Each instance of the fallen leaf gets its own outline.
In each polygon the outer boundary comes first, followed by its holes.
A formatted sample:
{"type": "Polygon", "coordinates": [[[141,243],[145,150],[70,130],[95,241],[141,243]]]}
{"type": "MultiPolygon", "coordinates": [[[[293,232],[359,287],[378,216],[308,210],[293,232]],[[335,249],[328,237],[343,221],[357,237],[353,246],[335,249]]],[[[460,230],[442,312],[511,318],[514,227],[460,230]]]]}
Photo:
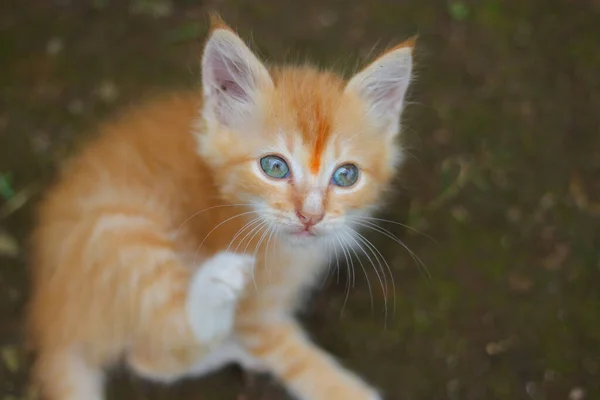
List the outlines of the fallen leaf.
{"type": "Polygon", "coordinates": [[[469,15],[469,9],[466,3],[460,1],[456,1],[449,4],[449,12],[452,18],[457,21],[463,21],[467,19],[469,15]]]}
{"type": "Polygon", "coordinates": [[[107,103],[111,103],[117,99],[119,95],[119,90],[116,84],[110,80],[106,80],[101,83],[96,89],[96,95],[103,101],[107,103]]]}
{"type": "Polygon", "coordinates": [[[520,292],[524,293],[529,291],[533,285],[533,282],[530,277],[526,276],[526,275],[515,272],[511,272],[508,276],[508,282],[509,286],[513,291],[520,292]]]}
{"type": "Polygon", "coordinates": [[[4,231],[0,231],[0,256],[2,256],[14,258],[18,256],[19,252],[19,246],[17,240],[11,235],[4,231]]]}
{"type": "Polygon", "coordinates": [[[554,251],[545,258],[542,263],[545,269],[550,270],[556,270],[560,269],[562,265],[570,253],[570,246],[566,244],[559,244],[555,247],[554,251]]]}
{"type": "Polygon", "coordinates": [[[18,372],[21,363],[20,362],[19,350],[18,350],[17,346],[9,345],[3,347],[0,352],[4,364],[8,370],[12,373],[18,372]]]}
{"type": "Polygon", "coordinates": [[[0,207],[0,219],[6,218],[13,213],[17,211],[21,208],[36,194],[37,194],[41,187],[38,183],[34,183],[16,193],[13,197],[6,201],[4,205],[0,207]]]}
{"type": "Polygon", "coordinates": [[[586,211],[593,216],[597,216],[600,215],[600,202],[592,202],[589,198],[584,186],[581,176],[576,172],[572,174],[569,186],[569,190],[571,197],[576,205],[581,209],[586,211]]]}
{"type": "Polygon", "coordinates": [[[495,342],[491,342],[486,345],[485,350],[488,355],[493,356],[500,354],[505,352],[512,347],[513,347],[516,342],[516,338],[514,336],[509,338],[495,342]]]}
{"type": "Polygon", "coordinates": [[[55,37],[51,39],[50,39],[46,46],[46,51],[49,55],[54,56],[58,55],[63,49],[64,45],[63,39],[59,37],[55,37]]]}
{"type": "Polygon", "coordinates": [[[585,389],[584,389],[580,387],[575,387],[570,391],[569,396],[569,400],[581,400],[585,399],[587,394],[585,389]]]}
{"type": "Polygon", "coordinates": [[[466,222],[470,219],[470,215],[467,209],[461,206],[456,206],[451,209],[451,214],[457,221],[462,222],[466,222]]]}
{"type": "Polygon", "coordinates": [[[14,189],[12,185],[12,174],[10,173],[4,173],[0,174],[0,196],[1,196],[6,200],[8,200],[14,197],[15,193],[14,189]]]}

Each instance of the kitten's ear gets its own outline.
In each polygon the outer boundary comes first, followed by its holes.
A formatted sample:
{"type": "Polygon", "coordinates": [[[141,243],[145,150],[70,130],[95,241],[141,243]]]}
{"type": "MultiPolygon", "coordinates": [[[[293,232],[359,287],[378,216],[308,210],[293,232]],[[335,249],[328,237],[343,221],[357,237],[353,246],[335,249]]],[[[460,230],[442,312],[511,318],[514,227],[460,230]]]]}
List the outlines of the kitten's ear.
{"type": "Polygon", "coordinates": [[[235,127],[248,120],[256,109],[257,102],[261,91],[273,86],[272,80],[266,68],[238,36],[218,16],[211,16],[211,32],[204,49],[202,61],[202,80],[204,96],[204,116],[219,124],[235,127]]]}
{"type": "Polygon", "coordinates": [[[366,103],[369,115],[377,126],[389,135],[396,135],[399,130],[400,115],[403,108],[405,96],[411,79],[412,69],[412,53],[415,42],[413,38],[391,49],[380,56],[363,70],[354,76],[349,82],[345,90],[353,92],[363,99],[366,103]]]}

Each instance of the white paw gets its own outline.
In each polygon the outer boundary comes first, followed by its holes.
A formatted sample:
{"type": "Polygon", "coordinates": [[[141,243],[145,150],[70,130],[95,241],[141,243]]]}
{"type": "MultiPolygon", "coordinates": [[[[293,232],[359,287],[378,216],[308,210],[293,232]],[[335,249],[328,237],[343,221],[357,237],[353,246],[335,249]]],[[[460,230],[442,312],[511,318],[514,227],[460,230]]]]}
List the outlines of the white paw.
{"type": "Polygon", "coordinates": [[[231,332],[236,309],[237,301],[242,294],[251,275],[254,265],[254,257],[226,252],[222,252],[207,260],[192,277],[187,303],[187,314],[192,329],[197,339],[202,343],[208,344],[225,337],[231,332]]]}

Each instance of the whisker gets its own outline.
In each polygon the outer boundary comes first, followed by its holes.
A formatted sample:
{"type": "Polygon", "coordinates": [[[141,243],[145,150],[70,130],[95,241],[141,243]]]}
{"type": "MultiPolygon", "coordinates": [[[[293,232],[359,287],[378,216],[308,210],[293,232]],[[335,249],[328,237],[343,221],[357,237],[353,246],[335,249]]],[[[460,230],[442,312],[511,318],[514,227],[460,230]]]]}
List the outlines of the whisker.
{"type": "Polygon", "coordinates": [[[354,222],[364,227],[369,228],[391,239],[395,242],[401,245],[409,254],[413,259],[418,266],[424,271],[429,278],[431,278],[431,274],[425,265],[419,257],[411,250],[396,236],[384,228],[377,225],[373,223],[366,221],[361,222],[354,222]]]}
{"type": "Polygon", "coordinates": [[[386,268],[390,276],[392,286],[393,306],[393,310],[392,319],[396,318],[395,317],[396,311],[396,289],[394,275],[391,267],[379,249],[370,241],[366,237],[361,234],[357,232],[365,241],[367,243],[371,246],[372,249],[378,253],[386,268]]]}
{"type": "Polygon", "coordinates": [[[265,225],[266,229],[264,231],[255,247],[254,256],[256,259],[256,255],[258,251],[260,248],[260,246],[264,240],[266,236],[269,232],[270,228],[269,223],[268,221],[265,221],[265,225]]]}
{"type": "MultiPolygon", "coordinates": [[[[362,261],[354,249],[354,247],[348,244],[349,249],[352,251],[360,266],[366,279],[369,293],[371,312],[374,316],[374,300],[372,288],[368,274],[366,270],[362,261]]],[[[348,237],[354,240],[356,244],[360,247],[357,241],[353,239],[350,231],[343,231],[346,235],[348,237]]],[[[379,274],[376,275],[379,277],[379,274]]]]}
{"type": "MultiPolygon", "coordinates": [[[[377,259],[382,271],[384,278],[386,277],[385,271],[379,260],[381,259],[385,265],[387,270],[390,275],[390,278],[392,286],[392,308],[393,306],[392,315],[392,321],[395,317],[396,311],[396,290],[393,272],[385,258],[382,253],[378,250],[376,246],[372,243],[364,236],[360,232],[355,231],[359,238],[370,250],[377,259]]],[[[386,310],[385,322],[387,328],[387,307],[386,310]]],[[[387,286],[387,279],[385,279],[386,288],[387,286]]],[[[386,297],[387,295],[387,288],[386,290],[386,297]]]]}
{"type": "MultiPolygon", "coordinates": [[[[277,227],[274,223],[270,223],[269,226],[269,234],[265,248],[265,260],[267,255],[269,251],[269,247],[274,234],[276,231],[277,227]]],[[[273,251],[273,250],[274,249],[270,250],[273,251]]]]}
{"type": "Polygon", "coordinates": [[[347,276],[346,283],[346,293],[345,297],[340,314],[340,319],[342,316],[349,298],[351,279],[350,264],[347,251],[344,245],[340,239],[338,233],[334,231],[334,237],[338,242],[343,253],[346,261],[347,276]]]}
{"type": "Polygon", "coordinates": [[[338,253],[339,251],[338,243],[337,245],[335,238],[328,238],[327,242],[329,254],[329,262],[332,264],[332,268],[333,268],[337,276],[336,280],[336,284],[339,284],[340,272],[340,266],[338,253]],[[335,264],[331,263],[332,255],[335,256],[335,264]]]}
{"type": "MultiPolygon", "coordinates": [[[[270,233],[272,233],[272,224],[265,220],[266,224],[266,229],[263,234],[259,240],[259,241],[255,247],[255,250],[253,255],[255,262],[257,259],[257,254],[263,241],[268,233],[270,238],[270,233]]],[[[258,288],[255,280],[254,279],[254,271],[253,274],[253,278],[255,285],[256,290],[258,291],[258,288]]],[[[265,252],[265,261],[266,259],[266,250],[265,252]]],[[[268,240],[267,242],[267,247],[268,245],[268,240]]]]}
{"type": "Polygon", "coordinates": [[[177,229],[176,232],[179,232],[186,223],[187,223],[197,216],[205,212],[206,211],[213,209],[227,207],[237,207],[248,206],[252,206],[252,204],[246,204],[242,203],[240,204],[229,204],[212,206],[199,211],[194,213],[183,221],[177,229]]]}
{"type": "Polygon", "coordinates": [[[251,236],[250,237],[242,253],[246,253],[246,251],[253,238],[254,238],[256,233],[260,232],[260,230],[266,223],[266,221],[261,221],[258,225],[254,226],[249,232],[247,232],[234,251],[235,252],[237,253],[239,248],[249,236],[251,236]]]}
{"type": "Polygon", "coordinates": [[[227,222],[239,217],[258,212],[256,211],[247,211],[249,212],[240,213],[226,219],[212,228],[204,238],[198,247],[202,247],[203,244],[210,235],[218,228],[227,222]]]}
{"type": "Polygon", "coordinates": [[[270,264],[268,259],[269,255],[269,246],[274,233],[277,234],[277,226],[273,224],[271,224],[270,228],[269,226],[270,231],[271,231],[267,240],[266,248],[264,254],[265,271],[269,282],[270,284],[270,270],[269,266],[270,264]]]}
{"type": "Polygon", "coordinates": [[[327,241],[327,248],[328,258],[327,267],[327,271],[322,280],[320,287],[322,289],[326,283],[329,276],[331,272],[331,262],[332,256],[331,245],[329,241],[327,241]]]}
{"type": "MultiPolygon", "coordinates": [[[[387,283],[387,277],[379,259],[373,251],[368,247],[367,247],[371,252],[377,261],[378,264],[380,269],[376,268],[375,264],[369,255],[364,249],[362,245],[353,237],[355,236],[349,235],[354,242],[367,258],[374,268],[375,272],[380,284],[384,298],[384,316],[386,323],[387,321],[387,283]],[[381,268],[381,273],[380,275],[380,270],[381,268]]],[[[365,243],[362,236],[351,228],[347,228],[351,229],[354,234],[358,234],[358,238],[364,245],[365,243]]]]}
{"type": "MultiPolygon", "coordinates": [[[[234,253],[237,253],[239,248],[244,242],[248,236],[252,235],[249,240],[244,249],[243,252],[245,254],[247,249],[249,245],[252,241],[255,236],[259,233],[261,228],[267,224],[267,222],[265,221],[260,221],[260,222],[247,232],[242,239],[235,248],[234,253]],[[257,232],[255,233],[253,235],[253,232],[257,232]]],[[[259,292],[258,284],[257,283],[255,278],[254,271],[252,274],[252,278],[254,286],[256,291],[259,292]]]]}
{"type": "Polygon", "coordinates": [[[234,245],[235,241],[241,234],[243,232],[251,226],[252,226],[259,221],[260,221],[260,216],[254,218],[241,227],[236,233],[231,240],[226,250],[228,253],[233,243],[234,245]]]}
{"type": "Polygon", "coordinates": [[[228,218],[215,226],[211,229],[198,246],[195,253],[194,259],[194,263],[196,262],[199,252],[207,238],[218,228],[224,224],[236,218],[237,218],[250,214],[257,213],[257,211],[246,211],[248,212],[241,213],[228,218]]]}
{"type": "Polygon", "coordinates": [[[351,283],[351,287],[354,288],[356,283],[356,272],[353,261],[352,256],[350,252],[350,247],[348,243],[344,240],[343,241],[344,238],[340,236],[340,238],[344,244],[347,252],[348,254],[348,259],[350,267],[351,275],[352,278],[351,283]]]}
{"type": "MultiPolygon", "coordinates": [[[[243,232],[259,222],[260,221],[260,217],[256,217],[250,221],[243,226],[243,227],[239,229],[231,240],[228,246],[226,251],[228,252],[235,241],[240,235],[243,232]]],[[[252,277],[253,283],[257,292],[258,292],[258,288],[254,275],[254,270],[252,273],[252,277]]],[[[239,243],[238,246],[239,248],[239,243]]]]}
{"type": "Polygon", "coordinates": [[[332,253],[335,253],[335,247],[328,239],[327,244],[327,273],[326,273],[322,283],[321,284],[321,288],[323,288],[327,282],[327,279],[329,279],[329,274],[331,274],[331,270],[332,266],[331,265],[332,253]],[[333,250],[332,248],[333,245],[333,250]]]}
{"type": "Polygon", "coordinates": [[[405,224],[395,221],[387,219],[379,218],[364,216],[348,216],[349,219],[362,220],[363,222],[376,221],[385,222],[393,224],[398,225],[418,234],[422,235],[431,240],[438,245],[438,242],[434,238],[427,234],[415,228],[405,224]]]}
{"type": "MultiPolygon", "coordinates": [[[[263,221],[259,226],[255,233],[251,236],[246,245],[244,249],[243,253],[246,253],[248,247],[252,242],[256,236],[260,234],[262,229],[266,227],[268,225],[268,221],[263,221]]],[[[260,239],[255,246],[255,252],[257,247],[258,246],[260,245],[260,239]]],[[[264,230],[263,235],[267,232],[265,231],[264,230]]]]}
{"type": "Polygon", "coordinates": [[[340,272],[340,268],[338,252],[335,248],[335,244],[334,242],[334,247],[336,259],[337,278],[337,279],[336,283],[339,284],[340,272]]]}
{"type": "MultiPolygon", "coordinates": [[[[266,264],[267,262],[267,254],[265,254],[265,259],[267,278],[270,284],[271,281],[271,263],[266,264]]],[[[277,243],[277,239],[276,238],[279,234],[281,232],[281,228],[279,226],[275,225],[274,226],[274,231],[273,238],[275,238],[275,243],[277,243]]],[[[273,251],[276,251],[275,246],[273,246],[273,248],[271,252],[271,256],[273,255],[273,251]]],[[[271,240],[270,237],[269,240],[271,240]]]]}
{"type": "MultiPolygon", "coordinates": [[[[351,286],[353,288],[355,287],[356,279],[356,272],[354,267],[354,263],[350,251],[350,247],[348,243],[346,242],[342,236],[339,237],[342,241],[347,252],[348,256],[348,261],[350,266],[351,276],[352,277],[351,286]]],[[[343,232],[341,230],[340,234],[343,232]]]]}
{"type": "MultiPolygon", "coordinates": [[[[357,240],[354,236],[350,236],[354,242],[356,244],[371,263],[375,269],[375,271],[382,284],[382,289],[384,295],[387,295],[387,277],[384,272],[383,267],[381,264],[379,259],[375,253],[371,252],[375,258],[378,263],[378,265],[381,269],[382,274],[383,278],[382,282],[379,272],[370,256],[365,251],[357,240]],[[386,286],[383,286],[384,281],[386,286]]],[[[358,239],[365,245],[364,236],[354,229],[347,227],[352,231],[353,235],[358,235],[358,239]]]]}
{"type": "Polygon", "coordinates": [[[245,233],[243,237],[239,240],[235,249],[234,252],[237,252],[248,236],[250,234],[261,225],[264,222],[259,216],[252,225],[252,226],[247,228],[245,233]]]}

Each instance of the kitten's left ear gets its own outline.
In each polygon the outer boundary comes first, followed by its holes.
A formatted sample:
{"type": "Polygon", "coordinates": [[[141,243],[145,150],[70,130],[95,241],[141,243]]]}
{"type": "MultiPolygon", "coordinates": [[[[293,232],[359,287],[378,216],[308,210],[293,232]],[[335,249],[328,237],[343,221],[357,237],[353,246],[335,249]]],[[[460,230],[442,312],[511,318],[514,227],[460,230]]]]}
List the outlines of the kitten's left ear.
{"type": "Polygon", "coordinates": [[[345,90],[356,94],[364,100],[368,108],[367,112],[376,126],[389,135],[396,135],[399,130],[400,115],[404,105],[405,95],[411,80],[412,68],[412,53],[415,42],[415,38],[408,40],[386,52],[350,80],[345,90]]]}
{"type": "Polygon", "coordinates": [[[256,109],[262,91],[273,86],[272,80],[267,70],[259,60],[234,31],[230,28],[217,16],[213,15],[211,19],[211,33],[204,50],[202,61],[202,80],[204,96],[204,116],[214,122],[233,128],[240,126],[251,118],[256,109]]]}

